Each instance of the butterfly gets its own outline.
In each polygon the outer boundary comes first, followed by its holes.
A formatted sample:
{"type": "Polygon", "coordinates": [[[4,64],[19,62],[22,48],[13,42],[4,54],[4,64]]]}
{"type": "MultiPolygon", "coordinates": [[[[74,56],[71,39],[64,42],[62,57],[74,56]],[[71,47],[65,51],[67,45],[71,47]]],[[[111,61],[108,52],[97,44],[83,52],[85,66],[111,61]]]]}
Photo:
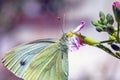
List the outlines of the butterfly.
{"type": "Polygon", "coordinates": [[[70,32],[64,34],[61,39],[42,39],[38,40],[22,45],[19,46],[13,49],[6,53],[4,57],[2,58],[2,62],[6,68],[12,72],[13,73],[20,78],[24,79],[25,80],[68,80],[68,53],[69,43],[70,41],[73,45],[73,47],[79,48],[80,46],[80,42],[78,36],[76,35],[79,31],[85,24],[86,23],[82,23],[81,25],[77,27],[74,31],[70,31],[70,32]]]}

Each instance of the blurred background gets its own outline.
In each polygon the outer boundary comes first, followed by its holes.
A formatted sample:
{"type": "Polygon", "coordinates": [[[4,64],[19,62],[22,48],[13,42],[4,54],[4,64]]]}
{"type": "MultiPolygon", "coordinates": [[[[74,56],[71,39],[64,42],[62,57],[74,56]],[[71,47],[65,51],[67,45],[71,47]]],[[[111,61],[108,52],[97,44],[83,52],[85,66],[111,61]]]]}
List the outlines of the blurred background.
{"type": "MultiPolygon", "coordinates": [[[[98,17],[99,11],[104,11],[106,14],[109,13],[113,14],[112,9],[112,5],[114,0],[0,0],[0,59],[2,58],[7,51],[16,46],[22,43],[24,43],[32,41],[37,39],[48,38],[60,38],[62,35],[62,29],[66,32],[70,30],[75,28],[80,24],[81,20],[82,20],[86,21],[86,25],[84,29],[81,32],[82,34],[94,39],[98,41],[108,39],[107,34],[103,33],[100,33],[96,32],[94,26],[92,26],[91,21],[91,20],[95,20],[99,18],[98,17]],[[65,15],[65,20],[64,17],[64,16],[65,15]],[[64,19],[65,21],[64,20],[64,24],[63,21],[64,19]]],[[[88,46],[87,45],[80,48],[79,51],[71,52],[69,52],[69,80],[120,80],[120,60],[117,59],[108,54],[101,50],[94,47],[88,46]]],[[[16,77],[2,65],[1,61],[0,64],[0,80],[22,80],[16,77]]]]}

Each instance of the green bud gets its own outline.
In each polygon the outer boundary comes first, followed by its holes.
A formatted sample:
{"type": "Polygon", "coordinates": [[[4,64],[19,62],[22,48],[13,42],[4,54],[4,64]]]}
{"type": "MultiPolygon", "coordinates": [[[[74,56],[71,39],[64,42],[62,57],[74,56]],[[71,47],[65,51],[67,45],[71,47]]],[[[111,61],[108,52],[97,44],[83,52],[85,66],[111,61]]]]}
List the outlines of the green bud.
{"type": "Polygon", "coordinates": [[[100,20],[98,20],[99,25],[100,24],[102,24],[104,23],[100,20]]]}
{"type": "Polygon", "coordinates": [[[106,28],[108,27],[104,26],[102,27],[103,31],[106,31],[108,29],[106,28]]]}
{"type": "Polygon", "coordinates": [[[105,19],[103,22],[104,25],[107,25],[107,21],[105,19]]]}
{"type": "Polygon", "coordinates": [[[114,28],[114,31],[117,32],[119,30],[116,28],[114,28]]]}
{"type": "Polygon", "coordinates": [[[114,32],[112,35],[112,36],[117,37],[117,32],[114,32]]]}
{"type": "Polygon", "coordinates": [[[98,32],[102,32],[104,30],[102,28],[98,27],[96,29],[98,32]]]}
{"type": "Polygon", "coordinates": [[[102,25],[97,22],[99,21],[92,21],[91,23],[95,26],[100,26],[102,25]]]}
{"type": "Polygon", "coordinates": [[[108,26],[106,29],[106,30],[109,34],[113,34],[114,32],[114,28],[112,26],[108,26]]]}
{"type": "Polygon", "coordinates": [[[115,40],[117,39],[113,36],[109,36],[109,39],[111,40],[115,40]]]}
{"type": "Polygon", "coordinates": [[[111,24],[112,26],[114,22],[113,16],[111,14],[107,14],[106,19],[107,19],[107,23],[111,24]]]}
{"type": "Polygon", "coordinates": [[[99,13],[100,20],[103,21],[105,20],[105,15],[101,10],[99,13]]]}

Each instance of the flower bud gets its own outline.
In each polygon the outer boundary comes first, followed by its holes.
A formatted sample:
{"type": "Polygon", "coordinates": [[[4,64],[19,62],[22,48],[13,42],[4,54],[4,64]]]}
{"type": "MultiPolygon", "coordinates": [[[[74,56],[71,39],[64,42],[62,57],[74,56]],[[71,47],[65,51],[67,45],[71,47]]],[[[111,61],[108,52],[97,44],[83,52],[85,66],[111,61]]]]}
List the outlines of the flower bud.
{"type": "Polygon", "coordinates": [[[113,3],[113,10],[115,18],[118,23],[120,23],[120,2],[116,1],[113,3]]]}
{"type": "Polygon", "coordinates": [[[114,28],[112,26],[108,26],[106,29],[109,34],[113,34],[114,32],[114,28]]]}
{"type": "Polygon", "coordinates": [[[98,21],[92,21],[91,23],[95,26],[101,26],[100,22],[99,24],[98,21]]]}
{"type": "Polygon", "coordinates": [[[107,21],[105,19],[103,22],[104,25],[107,25],[107,21]]]}
{"type": "Polygon", "coordinates": [[[120,47],[119,46],[115,44],[111,44],[112,49],[116,50],[114,51],[119,51],[120,49],[120,47]]]}
{"type": "Polygon", "coordinates": [[[104,30],[102,28],[98,27],[96,29],[98,32],[102,32],[104,30]]]}
{"type": "Polygon", "coordinates": [[[103,25],[103,21],[99,20],[98,19],[98,23],[102,25],[103,25]]]}
{"type": "Polygon", "coordinates": [[[114,22],[113,16],[111,14],[107,14],[106,18],[108,23],[112,25],[114,22]]]}
{"type": "Polygon", "coordinates": [[[116,40],[116,37],[110,35],[109,38],[111,40],[116,40]]]}
{"type": "Polygon", "coordinates": [[[105,14],[103,12],[99,12],[99,16],[101,21],[104,21],[105,19],[105,14]]]}

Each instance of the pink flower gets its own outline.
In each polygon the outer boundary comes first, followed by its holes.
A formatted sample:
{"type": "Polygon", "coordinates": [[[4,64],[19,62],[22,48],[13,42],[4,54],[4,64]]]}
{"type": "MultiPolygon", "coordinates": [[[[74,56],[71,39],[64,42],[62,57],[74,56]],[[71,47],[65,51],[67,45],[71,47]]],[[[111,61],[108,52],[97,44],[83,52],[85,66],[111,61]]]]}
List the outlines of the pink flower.
{"type": "Polygon", "coordinates": [[[81,23],[77,28],[72,31],[75,32],[80,32],[80,30],[84,28],[85,22],[83,21],[81,21],[81,23]]]}
{"type": "Polygon", "coordinates": [[[73,50],[78,50],[80,47],[83,46],[83,41],[80,40],[80,38],[76,35],[75,34],[79,34],[82,28],[83,30],[85,23],[84,21],[81,21],[81,24],[75,29],[72,32],[73,32],[73,36],[70,37],[70,44],[71,44],[71,47],[73,50]],[[76,33],[74,34],[74,33],[76,33]]]}
{"type": "Polygon", "coordinates": [[[115,18],[118,23],[120,23],[120,2],[116,1],[113,3],[113,10],[115,18]]]}
{"type": "Polygon", "coordinates": [[[120,8],[120,2],[117,1],[113,3],[113,6],[120,8]]]}
{"type": "Polygon", "coordinates": [[[83,46],[83,42],[82,44],[78,37],[74,36],[71,38],[71,45],[72,43],[71,47],[72,49],[77,50],[82,46],[83,46]]]}

